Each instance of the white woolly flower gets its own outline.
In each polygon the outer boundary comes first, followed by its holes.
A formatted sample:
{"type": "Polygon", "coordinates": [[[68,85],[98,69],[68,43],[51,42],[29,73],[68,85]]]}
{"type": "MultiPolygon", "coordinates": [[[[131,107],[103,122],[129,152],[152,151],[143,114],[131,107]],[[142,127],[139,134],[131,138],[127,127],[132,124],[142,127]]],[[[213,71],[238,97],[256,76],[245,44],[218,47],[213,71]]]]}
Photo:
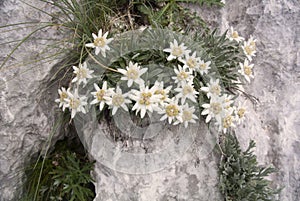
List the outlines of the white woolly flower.
{"type": "Polygon", "coordinates": [[[244,40],[244,38],[240,36],[239,36],[238,32],[233,29],[233,27],[230,27],[230,32],[229,39],[230,41],[234,40],[239,43],[240,42],[244,40]]]}
{"type": "Polygon", "coordinates": [[[76,74],[75,78],[71,81],[73,82],[77,82],[79,85],[82,81],[85,85],[87,83],[87,79],[92,78],[92,73],[94,72],[93,70],[89,70],[87,67],[87,65],[85,61],[83,64],[79,64],[79,66],[77,66],[79,67],[73,66],[73,71],[74,69],[73,73],[76,74]]]}
{"type": "Polygon", "coordinates": [[[142,119],[144,117],[147,111],[151,113],[155,110],[158,110],[158,104],[160,101],[161,96],[155,94],[155,91],[152,87],[150,90],[148,86],[140,85],[140,89],[138,90],[133,89],[130,94],[129,96],[133,101],[134,99],[135,103],[132,109],[132,111],[135,111],[136,109],[136,115],[139,111],[142,119]]]}
{"type": "Polygon", "coordinates": [[[160,121],[165,121],[163,120],[167,119],[169,124],[171,124],[173,122],[175,125],[178,122],[182,123],[183,122],[182,117],[182,106],[179,106],[178,103],[178,99],[177,99],[173,97],[170,101],[170,102],[165,105],[162,110],[157,113],[162,114],[164,115],[160,118],[160,121]]]}
{"type": "Polygon", "coordinates": [[[239,100],[238,105],[237,107],[234,107],[235,119],[239,125],[240,124],[245,120],[245,114],[249,113],[248,112],[247,110],[246,103],[248,101],[244,101],[242,104],[239,100]]]}
{"type": "Polygon", "coordinates": [[[188,48],[185,45],[184,47],[184,43],[183,43],[179,45],[178,44],[177,40],[175,39],[174,38],[174,43],[170,42],[170,48],[167,48],[162,51],[166,52],[170,53],[170,54],[167,59],[168,61],[178,58],[182,58],[184,55],[189,53],[191,51],[186,49],[188,48]]]}
{"type": "Polygon", "coordinates": [[[127,65],[126,70],[122,69],[116,69],[125,76],[121,77],[121,80],[125,80],[129,81],[127,83],[128,87],[131,87],[133,83],[134,82],[138,84],[138,85],[142,85],[144,82],[145,81],[141,78],[139,77],[142,75],[149,69],[145,68],[140,69],[140,65],[139,67],[137,63],[135,63],[135,64],[130,61],[128,67],[127,65]]]}
{"type": "Polygon", "coordinates": [[[225,109],[224,108],[224,96],[220,97],[216,96],[214,96],[210,99],[210,103],[206,103],[201,106],[204,108],[204,109],[201,114],[202,115],[207,115],[206,120],[205,120],[207,124],[212,118],[215,118],[219,126],[220,124],[221,126],[223,116],[224,116],[225,109]]]}
{"type": "Polygon", "coordinates": [[[180,61],[184,63],[185,67],[186,66],[192,71],[198,70],[200,66],[200,58],[198,57],[196,57],[196,52],[194,52],[191,56],[188,54],[185,55],[185,59],[181,59],[180,61]]]}
{"type": "Polygon", "coordinates": [[[197,102],[196,100],[197,94],[199,94],[199,92],[198,92],[194,89],[193,82],[191,81],[189,82],[182,85],[182,86],[175,89],[173,90],[179,93],[176,96],[176,98],[181,99],[181,104],[184,104],[186,100],[186,99],[190,99],[193,102],[197,102]]]}
{"type": "Polygon", "coordinates": [[[110,106],[110,110],[112,107],[112,115],[115,115],[117,111],[119,108],[123,108],[126,111],[128,111],[128,108],[126,104],[132,103],[131,102],[128,98],[128,93],[124,93],[123,95],[122,91],[119,86],[117,86],[116,91],[113,91],[111,96],[108,99],[106,103],[110,106]]]}
{"type": "Polygon", "coordinates": [[[241,69],[237,71],[243,76],[244,76],[244,77],[250,84],[250,78],[254,78],[253,72],[252,69],[254,66],[254,64],[249,64],[248,60],[246,58],[244,62],[245,63],[240,63],[240,65],[241,69]]]}
{"type": "Polygon", "coordinates": [[[221,0],[221,4],[222,2],[225,6],[226,1],[225,0],[221,0]]]}
{"type": "Polygon", "coordinates": [[[182,122],[181,122],[177,120],[175,124],[183,123],[186,129],[188,127],[188,123],[196,123],[196,121],[195,120],[199,118],[193,113],[195,113],[195,109],[194,106],[190,107],[188,106],[190,105],[186,104],[182,106],[182,115],[181,113],[182,122]]]}
{"type": "Polygon", "coordinates": [[[78,90],[76,89],[73,94],[69,91],[67,91],[68,95],[68,99],[67,97],[66,102],[67,102],[66,107],[68,107],[71,112],[71,118],[74,118],[77,112],[81,112],[85,114],[86,112],[85,108],[83,107],[87,105],[87,97],[83,96],[79,96],[78,94],[78,90]]]}
{"type": "Polygon", "coordinates": [[[104,81],[101,90],[98,85],[94,83],[94,87],[96,91],[91,93],[94,97],[95,99],[89,104],[98,104],[99,102],[99,110],[101,111],[104,107],[105,104],[113,92],[114,88],[111,88],[107,89],[107,82],[105,81],[104,81]]]}
{"type": "Polygon", "coordinates": [[[167,86],[169,87],[164,88],[164,83],[163,81],[159,82],[157,80],[154,84],[153,88],[154,90],[154,94],[156,95],[160,95],[160,99],[159,104],[162,105],[163,105],[170,100],[169,97],[170,90],[172,89],[172,86],[167,86]]]}
{"type": "Polygon", "coordinates": [[[59,103],[59,108],[63,107],[62,108],[62,110],[65,111],[66,106],[68,102],[66,101],[68,97],[68,91],[70,90],[68,87],[67,91],[63,86],[61,89],[58,89],[59,98],[54,101],[57,103],[59,103]]]}
{"type": "Polygon", "coordinates": [[[201,87],[201,90],[207,93],[207,97],[209,98],[215,96],[220,96],[221,94],[221,86],[219,84],[219,79],[215,80],[215,81],[212,79],[210,79],[210,83],[207,84],[207,87],[201,87]]]}
{"type": "Polygon", "coordinates": [[[247,41],[245,41],[243,46],[242,47],[243,50],[246,56],[249,60],[250,61],[252,61],[252,57],[257,56],[255,55],[256,53],[256,39],[255,41],[252,37],[247,41]]]}
{"type": "Polygon", "coordinates": [[[236,127],[234,123],[235,118],[234,117],[232,114],[233,112],[233,108],[229,107],[231,108],[227,108],[229,109],[225,110],[224,117],[222,119],[222,125],[218,128],[221,128],[221,131],[222,129],[225,134],[229,128],[232,127],[236,127]]]}
{"type": "Polygon", "coordinates": [[[101,28],[98,32],[98,37],[96,34],[92,33],[92,34],[94,41],[93,43],[89,43],[84,46],[88,47],[95,48],[95,54],[98,55],[100,51],[103,57],[106,57],[106,50],[110,50],[110,47],[107,45],[114,39],[112,38],[107,39],[108,33],[107,31],[103,36],[102,34],[102,30],[101,28]]]}
{"type": "Polygon", "coordinates": [[[178,69],[175,68],[174,71],[176,75],[171,78],[175,80],[175,83],[179,84],[177,85],[179,86],[183,85],[188,82],[192,81],[194,77],[193,78],[192,71],[191,71],[186,67],[188,66],[183,66],[183,67],[179,65],[178,64],[178,69]]]}
{"type": "Polygon", "coordinates": [[[209,61],[205,62],[204,60],[200,60],[199,62],[199,66],[198,71],[199,71],[201,75],[209,73],[208,72],[208,71],[210,68],[211,61],[209,61]]]}

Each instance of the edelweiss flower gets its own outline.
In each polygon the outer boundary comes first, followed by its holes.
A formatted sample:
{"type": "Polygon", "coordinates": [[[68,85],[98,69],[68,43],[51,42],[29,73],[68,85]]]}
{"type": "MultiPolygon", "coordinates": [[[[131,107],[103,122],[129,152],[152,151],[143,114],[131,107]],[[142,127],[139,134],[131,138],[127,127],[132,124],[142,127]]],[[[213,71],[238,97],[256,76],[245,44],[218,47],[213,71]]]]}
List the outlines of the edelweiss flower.
{"type": "Polygon", "coordinates": [[[191,81],[189,82],[182,85],[182,86],[175,89],[174,90],[179,93],[176,96],[176,98],[181,99],[181,104],[184,104],[187,98],[194,102],[198,102],[196,100],[197,94],[199,94],[199,92],[198,92],[194,89],[193,82],[191,81]]]}
{"type": "Polygon", "coordinates": [[[234,107],[235,119],[238,123],[238,124],[242,123],[245,119],[245,114],[249,113],[247,111],[246,102],[248,101],[244,101],[244,103],[241,103],[239,100],[238,107],[234,107]]]}
{"type": "Polygon", "coordinates": [[[221,86],[219,84],[219,80],[218,78],[215,82],[213,79],[211,79],[209,84],[207,84],[207,87],[201,87],[201,90],[207,93],[207,97],[209,98],[215,96],[220,96],[221,92],[221,86]]]}
{"type": "Polygon", "coordinates": [[[202,60],[199,61],[199,66],[198,71],[199,71],[201,75],[209,73],[208,72],[208,71],[210,68],[211,61],[205,62],[202,60]]]}
{"type": "Polygon", "coordinates": [[[191,56],[188,54],[185,55],[185,59],[183,59],[185,60],[181,59],[181,62],[183,62],[185,66],[186,66],[192,71],[199,69],[200,64],[199,61],[200,63],[200,58],[198,57],[196,57],[196,52],[194,52],[191,56]]]}
{"type": "Polygon", "coordinates": [[[133,83],[134,82],[140,85],[142,85],[144,82],[144,80],[139,77],[147,71],[147,68],[144,68],[140,69],[140,65],[139,67],[137,63],[133,64],[130,60],[129,64],[130,65],[126,67],[127,70],[122,69],[118,69],[116,70],[126,76],[121,77],[121,80],[128,80],[127,84],[129,88],[130,87],[131,87],[133,83]]]}
{"type": "Polygon", "coordinates": [[[167,59],[169,61],[174,59],[183,57],[184,55],[189,53],[191,51],[186,49],[188,48],[185,45],[184,47],[184,43],[183,43],[179,45],[178,44],[177,40],[175,39],[174,38],[174,43],[170,42],[170,48],[167,48],[162,51],[166,52],[170,53],[170,54],[167,59]]]}
{"type": "MultiPolygon", "coordinates": [[[[188,127],[188,123],[196,123],[196,121],[195,120],[199,118],[194,114],[195,110],[194,106],[190,107],[189,106],[188,104],[184,104],[186,105],[182,106],[182,112],[181,116],[182,118],[182,124],[183,122],[186,129],[188,127]]],[[[177,121],[175,124],[181,123],[181,122],[177,121]]]]}
{"type": "Polygon", "coordinates": [[[174,69],[175,74],[176,72],[176,77],[174,76],[171,78],[175,80],[175,83],[179,84],[177,85],[179,86],[183,85],[188,82],[193,80],[194,77],[192,75],[192,71],[190,71],[187,67],[187,66],[180,67],[182,66],[178,65],[178,70],[176,69],[174,69]]]}
{"type": "Polygon", "coordinates": [[[85,45],[87,47],[96,48],[95,50],[95,54],[98,55],[100,51],[104,58],[105,56],[106,58],[106,50],[110,50],[110,47],[107,45],[114,39],[112,38],[107,39],[108,33],[107,31],[103,36],[102,33],[102,29],[100,29],[98,33],[98,37],[96,34],[92,33],[92,34],[94,41],[93,43],[89,43],[85,45]]]}
{"type": "Polygon", "coordinates": [[[207,115],[206,119],[206,123],[207,123],[213,118],[215,118],[219,126],[220,124],[221,126],[222,119],[224,115],[225,110],[224,109],[224,96],[220,97],[216,96],[214,96],[210,99],[210,103],[208,105],[207,103],[202,105],[202,106],[204,109],[201,114],[202,115],[207,115]]]}
{"type": "Polygon", "coordinates": [[[234,108],[230,108],[226,110],[225,113],[224,117],[222,119],[222,128],[224,133],[226,133],[227,130],[231,127],[235,127],[234,120],[235,120],[233,116],[232,117],[233,109],[234,108]]]}
{"type": "Polygon", "coordinates": [[[164,105],[164,103],[169,101],[170,100],[168,94],[169,96],[170,89],[171,91],[172,86],[168,86],[167,88],[164,88],[164,83],[163,81],[159,82],[157,80],[154,84],[153,88],[154,90],[154,94],[156,95],[160,95],[160,99],[159,103],[162,105],[164,105]]]}
{"type": "Polygon", "coordinates": [[[55,102],[58,103],[59,103],[59,108],[63,107],[62,108],[62,109],[64,112],[67,104],[67,101],[66,101],[68,97],[68,91],[70,90],[68,87],[67,91],[63,86],[60,90],[59,88],[58,91],[60,98],[56,99],[55,102]]]}
{"type": "Polygon", "coordinates": [[[75,90],[74,94],[70,93],[72,92],[67,91],[68,95],[68,99],[67,97],[66,102],[67,102],[66,107],[68,107],[71,111],[71,118],[74,118],[77,112],[81,112],[85,114],[86,112],[85,108],[83,107],[88,104],[87,103],[86,101],[87,97],[83,96],[79,96],[78,94],[78,90],[75,90]]]}
{"type": "Polygon", "coordinates": [[[221,3],[225,4],[227,2],[225,0],[221,0],[221,3]]]}
{"type": "Polygon", "coordinates": [[[239,36],[238,32],[233,29],[233,27],[230,27],[230,31],[231,31],[229,38],[230,41],[234,40],[239,43],[240,42],[244,40],[244,38],[239,36]]]}
{"type": "Polygon", "coordinates": [[[245,40],[243,47],[242,45],[242,49],[243,49],[245,54],[249,60],[250,62],[252,59],[252,57],[254,57],[256,53],[256,40],[252,40],[254,39],[252,38],[246,42],[245,40]]]}
{"type": "Polygon", "coordinates": [[[127,99],[128,95],[127,93],[123,94],[122,91],[119,86],[117,86],[116,91],[117,92],[113,91],[111,97],[106,98],[108,99],[106,103],[112,108],[112,115],[116,115],[115,114],[120,107],[124,109],[126,111],[128,111],[128,108],[126,104],[132,103],[131,102],[128,98],[127,99]]]}
{"type": "Polygon", "coordinates": [[[131,95],[130,93],[129,97],[136,102],[132,109],[133,111],[136,110],[136,115],[139,111],[142,119],[145,115],[148,110],[151,114],[154,110],[158,110],[158,104],[160,101],[161,96],[155,94],[155,91],[152,87],[150,90],[148,86],[140,85],[140,90],[131,90],[131,95]]]}
{"type": "Polygon", "coordinates": [[[91,70],[90,71],[87,67],[87,65],[85,61],[83,64],[79,64],[79,67],[73,66],[74,71],[72,72],[77,75],[76,76],[72,81],[73,82],[78,82],[79,85],[82,81],[85,85],[87,83],[87,79],[92,78],[91,74],[95,71],[91,70]]]}
{"type": "Polygon", "coordinates": [[[168,119],[168,123],[171,124],[173,120],[175,125],[176,123],[177,125],[177,121],[178,122],[182,123],[183,122],[182,117],[182,107],[178,105],[178,99],[174,98],[172,98],[169,103],[165,105],[162,111],[159,111],[160,114],[164,114],[163,115],[160,120],[162,121],[166,119],[168,119]]]}
{"type": "Polygon", "coordinates": [[[241,69],[237,71],[240,73],[240,74],[244,76],[246,80],[250,83],[250,78],[254,78],[253,71],[252,73],[252,69],[254,65],[255,64],[250,64],[249,66],[249,63],[247,59],[245,59],[244,63],[245,64],[241,63],[240,64],[241,69]]]}
{"type": "Polygon", "coordinates": [[[100,103],[99,106],[99,108],[100,112],[103,108],[106,102],[109,98],[109,97],[113,92],[114,88],[111,88],[107,89],[107,83],[108,82],[104,81],[102,87],[102,89],[99,88],[97,84],[94,83],[94,87],[96,90],[96,92],[91,92],[95,99],[89,104],[96,104],[100,103]]]}

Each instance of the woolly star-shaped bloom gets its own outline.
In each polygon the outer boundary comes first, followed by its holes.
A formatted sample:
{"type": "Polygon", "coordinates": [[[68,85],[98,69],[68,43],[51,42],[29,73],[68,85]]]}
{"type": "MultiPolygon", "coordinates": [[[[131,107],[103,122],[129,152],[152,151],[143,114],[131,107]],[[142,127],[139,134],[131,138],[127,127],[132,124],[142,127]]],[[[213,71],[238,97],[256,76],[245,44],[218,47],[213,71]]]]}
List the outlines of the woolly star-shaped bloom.
{"type": "Polygon", "coordinates": [[[193,82],[191,81],[189,82],[182,85],[182,86],[175,89],[173,90],[179,93],[176,96],[176,98],[181,99],[181,104],[184,104],[187,98],[188,99],[189,99],[194,102],[198,102],[196,100],[197,94],[199,94],[199,92],[198,92],[194,89],[193,82]]]}
{"type": "Polygon", "coordinates": [[[177,40],[175,39],[174,38],[174,43],[170,42],[170,48],[167,48],[162,51],[166,52],[170,53],[170,54],[167,59],[169,61],[177,58],[181,58],[186,54],[190,53],[190,50],[187,50],[187,47],[183,45],[185,44],[183,43],[179,45],[178,44],[177,40]]]}
{"type": "Polygon", "coordinates": [[[204,109],[201,114],[202,115],[207,115],[206,120],[205,120],[207,124],[212,118],[215,118],[219,126],[220,125],[221,125],[225,110],[224,109],[224,97],[213,96],[210,100],[210,103],[203,104],[202,106],[204,109]]]}
{"type": "Polygon", "coordinates": [[[107,39],[108,33],[107,31],[103,36],[102,33],[102,29],[100,29],[98,33],[98,37],[96,34],[92,33],[92,34],[94,41],[93,43],[89,43],[84,46],[88,47],[95,48],[95,54],[98,55],[100,51],[103,57],[106,57],[106,50],[110,50],[110,47],[107,45],[114,39],[112,38],[107,39]]]}
{"type": "Polygon", "coordinates": [[[140,85],[142,85],[144,82],[145,81],[141,78],[139,77],[142,75],[147,71],[147,68],[144,68],[140,69],[140,65],[139,67],[137,63],[135,63],[135,64],[130,61],[128,67],[127,65],[126,70],[122,69],[116,69],[125,76],[121,77],[121,80],[125,80],[129,81],[127,83],[128,87],[131,87],[133,83],[134,82],[140,85]]]}
{"type": "Polygon", "coordinates": [[[240,65],[241,69],[237,71],[242,75],[243,75],[246,80],[250,83],[250,78],[254,78],[253,72],[252,69],[254,65],[255,64],[249,64],[248,60],[246,58],[243,65],[243,63],[240,63],[240,65]]]}
{"type": "Polygon", "coordinates": [[[250,61],[253,59],[251,58],[257,55],[255,55],[256,53],[256,39],[255,41],[252,37],[247,41],[245,41],[243,47],[242,45],[242,49],[243,49],[246,56],[249,60],[250,61]]]}
{"type": "Polygon", "coordinates": [[[112,94],[108,99],[106,103],[112,108],[112,115],[115,115],[117,111],[120,107],[124,109],[126,111],[128,111],[128,108],[126,104],[132,103],[131,102],[128,98],[128,93],[124,93],[123,95],[122,91],[119,86],[117,86],[116,91],[112,91],[112,94]]]}
{"type": "Polygon", "coordinates": [[[163,81],[159,82],[157,80],[154,84],[153,88],[154,90],[154,94],[156,95],[160,95],[160,99],[159,104],[162,105],[163,105],[170,100],[169,97],[169,93],[172,87],[173,86],[169,86],[165,88],[164,87],[164,83],[163,81]]]}
{"type": "Polygon", "coordinates": [[[224,117],[222,119],[222,126],[219,127],[222,129],[225,134],[227,130],[231,127],[236,127],[234,123],[234,119],[235,121],[233,114],[232,116],[233,111],[233,108],[228,108],[225,112],[224,117]]]}
{"type": "Polygon", "coordinates": [[[209,61],[205,62],[204,60],[200,60],[199,62],[199,66],[198,71],[199,71],[201,75],[209,73],[208,72],[208,71],[210,68],[211,61],[209,61]]]}
{"type": "Polygon", "coordinates": [[[67,97],[66,102],[67,102],[66,107],[68,107],[71,111],[71,118],[74,118],[77,112],[81,112],[85,114],[86,112],[84,106],[87,105],[87,97],[83,96],[79,96],[78,94],[78,90],[74,90],[76,91],[73,94],[69,91],[67,91],[68,95],[68,99],[67,97]]]}
{"type": "Polygon", "coordinates": [[[183,122],[182,117],[182,106],[179,106],[178,103],[178,99],[174,98],[172,98],[169,103],[164,106],[162,110],[157,113],[162,114],[164,114],[163,115],[160,120],[161,121],[165,121],[163,120],[168,119],[168,123],[171,124],[173,120],[174,124],[177,124],[178,122],[182,123],[183,122]]]}
{"type": "Polygon", "coordinates": [[[174,71],[176,75],[171,78],[175,80],[175,83],[179,84],[177,85],[180,86],[181,86],[188,82],[192,81],[194,77],[193,78],[192,71],[189,70],[187,66],[180,67],[182,66],[178,65],[178,69],[175,68],[174,71]]]}
{"type": "Polygon", "coordinates": [[[230,32],[229,39],[230,41],[234,40],[239,43],[240,42],[244,40],[244,38],[239,36],[238,32],[233,29],[233,27],[230,27],[230,32]]]}
{"type": "MultiPolygon", "coordinates": [[[[195,120],[199,118],[193,113],[195,113],[195,109],[194,106],[190,107],[188,106],[190,105],[186,104],[182,106],[182,115],[181,113],[182,121],[183,125],[184,123],[185,128],[189,127],[188,126],[188,123],[196,123],[196,121],[195,120]]],[[[175,124],[182,123],[178,121],[177,121],[176,122],[175,124]]]]}
{"type": "Polygon", "coordinates": [[[85,85],[87,83],[87,79],[92,78],[92,73],[94,72],[93,70],[89,70],[87,67],[87,65],[85,61],[83,64],[79,64],[79,67],[73,66],[74,71],[72,72],[77,75],[76,76],[72,81],[73,82],[77,82],[79,85],[82,81],[85,85]]]}
{"type": "Polygon", "coordinates": [[[211,82],[207,84],[207,87],[201,87],[201,90],[207,93],[207,96],[208,98],[216,96],[220,96],[221,92],[221,86],[219,84],[219,79],[215,80],[215,82],[212,78],[210,81],[211,82]]]}
{"type": "Polygon", "coordinates": [[[247,111],[246,102],[248,101],[244,101],[242,104],[239,100],[238,105],[237,107],[234,107],[235,119],[239,125],[241,123],[245,120],[245,114],[249,113],[247,111]]]}
{"type": "Polygon", "coordinates": [[[62,108],[62,110],[65,111],[66,106],[68,102],[66,101],[68,97],[68,91],[70,90],[68,87],[67,91],[63,86],[61,89],[58,89],[58,93],[60,97],[54,101],[57,103],[59,103],[59,108],[63,107],[62,108]]]}
{"type": "Polygon", "coordinates": [[[149,89],[149,87],[148,86],[140,85],[140,90],[131,90],[131,95],[130,93],[129,97],[136,102],[132,109],[132,111],[136,110],[136,115],[139,111],[142,119],[145,115],[147,111],[151,113],[155,110],[158,110],[158,104],[160,101],[161,96],[156,94],[154,88],[149,89]]]}
{"type": "Polygon", "coordinates": [[[99,110],[101,111],[104,107],[105,104],[111,95],[112,95],[114,88],[111,88],[107,89],[107,83],[108,82],[104,81],[102,87],[102,89],[100,89],[98,85],[94,83],[94,87],[96,91],[91,93],[94,97],[95,99],[89,104],[98,104],[99,102],[99,110]]]}
{"type": "Polygon", "coordinates": [[[185,66],[186,66],[192,71],[198,70],[200,66],[200,58],[198,57],[196,57],[196,52],[194,52],[191,56],[188,54],[185,55],[185,59],[183,59],[185,60],[181,59],[181,62],[183,62],[185,66]]]}

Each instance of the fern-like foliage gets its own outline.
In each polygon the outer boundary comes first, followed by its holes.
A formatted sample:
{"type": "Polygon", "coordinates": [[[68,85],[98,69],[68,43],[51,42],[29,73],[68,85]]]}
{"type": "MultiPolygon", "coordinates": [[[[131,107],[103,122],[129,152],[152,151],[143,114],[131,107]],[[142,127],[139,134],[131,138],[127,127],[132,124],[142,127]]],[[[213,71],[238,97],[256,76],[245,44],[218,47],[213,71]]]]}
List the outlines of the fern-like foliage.
{"type": "Polygon", "coordinates": [[[238,141],[235,134],[228,134],[225,138],[222,148],[224,153],[223,157],[221,160],[219,171],[220,175],[220,189],[226,201],[272,201],[276,200],[275,195],[279,193],[280,189],[274,189],[270,187],[270,181],[264,178],[275,172],[275,168],[269,167],[259,166],[258,164],[256,155],[254,155],[253,150],[255,146],[255,142],[251,140],[248,147],[246,151],[242,151],[238,141]]]}

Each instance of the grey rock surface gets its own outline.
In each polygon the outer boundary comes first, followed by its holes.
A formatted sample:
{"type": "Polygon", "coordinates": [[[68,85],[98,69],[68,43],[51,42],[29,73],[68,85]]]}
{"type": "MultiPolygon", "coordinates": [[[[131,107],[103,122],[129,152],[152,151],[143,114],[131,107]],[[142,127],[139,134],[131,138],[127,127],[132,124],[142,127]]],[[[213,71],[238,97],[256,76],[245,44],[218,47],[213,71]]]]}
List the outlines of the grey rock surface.
{"type": "MultiPolygon", "coordinates": [[[[30,158],[45,146],[52,128],[54,120],[54,106],[53,101],[56,94],[47,93],[50,88],[49,81],[53,75],[53,69],[58,60],[54,58],[33,63],[29,63],[43,58],[45,54],[45,49],[49,43],[49,39],[61,38],[58,31],[50,27],[34,34],[31,39],[21,45],[8,61],[4,67],[0,69],[0,172],[0,201],[10,201],[20,192],[25,164],[28,164],[30,158]]],[[[42,14],[36,10],[18,0],[2,0],[0,3],[0,26],[24,22],[45,22],[51,20],[49,16],[42,14]]],[[[30,25],[2,28],[0,32],[0,63],[2,63],[10,52],[22,38],[31,33],[37,26],[37,24],[28,24],[30,25]]],[[[34,0],[28,0],[26,3],[36,6],[51,13],[53,9],[50,5],[34,0]]]]}
{"type": "MultiPolygon", "coordinates": [[[[255,67],[255,78],[251,84],[245,87],[249,93],[259,98],[259,104],[254,106],[249,103],[249,112],[247,121],[241,126],[237,128],[237,134],[242,145],[246,147],[250,139],[254,139],[257,144],[256,153],[261,164],[273,164],[280,171],[271,177],[275,185],[285,187],[280,195],[279,200],[286,201],[295,201],[300,200],[300,97],[299,89],[300,85],[300,2],[296,0],[227,0],[225,8],[204,8],[198,12],[214,27],[218,27],[224,32],[230,25],[240,32],[242,36],[248,38],[251,34],[258,40],[257,44],[258,52],[254,59],[255,67]]],[[[31,40],[27,42],[19,48],[5,67],[0,72],[0,201],[11,201],[20,187],[23,164],[32,154],[37,152],[48,138],[54,119],[53,104],[54,94],[40,93],[48,88],[48,84],[57,60],[37,65],[24,65],[29,61],[40,57],[40,50],[48,44],[47,40],[37,40],[38,37],[61,37],[56,29],[47,29],[31,40]]],[[[110,160],[104,165],[98,161],[93,174],[95,178],[97,194],[96,201],[108,200],[117,201],[142,201],[155,200],[159,201],[192,200],[221,200],[216,187],[217,181],[217,157],[210,152],[201,152],[199,161],[199,148],[204,146],[201,137],[178,159],[169,165],[147,174],[135,174],[116,170],[119,155],[105,156],[110,160]],[[115,165],[108,168],[107,164],[115,165]]],[[[2,25],[24,21],[45,21],[50,19],[17,0],[5,0],[0,2],[0,24],[2,25]]],[[[16,43],[5,43],[14,40],[19,39],[35,28],[33,26],[9,32],[0,33],[1,46],[0,51],[0,61],[4,60],[9,50],[13,48],[16,43]]],[[[119,147],[128,148],[127,152],[134,154],[145,153],[147,145],[150,151],[155,152],[155,142],[161,147],[165,147],[169,139],[168,135],[156,141],[142,144],[138,141],[124,141],[126,145],[120,143],[119,147]]],[[[91,154],[96,157],[100,148],[96,138],[90,142],[91,154]]],[[[37,0],[25,1],[51,12],[52,7],[37,0]]],[[[127,163],[139,168],[137,161],[130,161],[127,163]]]]}

